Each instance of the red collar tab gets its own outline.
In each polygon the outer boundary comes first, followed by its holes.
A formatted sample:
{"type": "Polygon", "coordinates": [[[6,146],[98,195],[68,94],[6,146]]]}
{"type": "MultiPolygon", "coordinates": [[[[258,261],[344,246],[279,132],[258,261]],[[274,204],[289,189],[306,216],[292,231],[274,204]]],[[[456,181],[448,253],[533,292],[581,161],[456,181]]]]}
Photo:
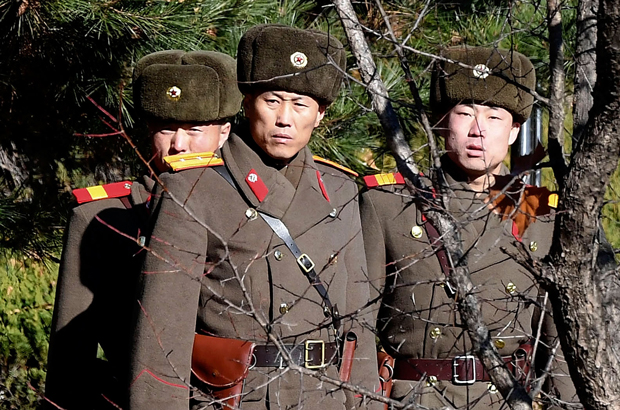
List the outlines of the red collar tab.
{"type": "Polygon", "coordinates": [[[364,181],[367,187],[370,188],[387,185],[404,185],[405,183],[403,176],[399,173],[386,173],[384,174],[380,174],[365,176],[364,181]]]}
{"type": "Polygon", "coordinates": [[[132,183],[131,181],[120,182],[72,190],[72,192],[79,204],[103,199],[124,197],[130,195],[132,183]]]}
{"type": "Polygon", "coordinates": [[[515,238],[516,239],[520,242],[522,242],[522,237],[519,233],[519,228],[516,222],[513,219],[512,224],[512,233],[515,238]]]}
{"type": "Polygon", "coordinates": [[[319,185],[322,193],[325,198],[329,203],[330,201],[330,199],[326,189],[323,182],[320,171],[317,170],[316,173],[319,185]]]}
{"type": "Polygon", "coordinates": [[[352,170],[335,162],[329,160],[315,155],[314,154],[313,159],[314,161],[320,163],[326,164],[331,166],[344,172],[354,176],[358,178],[359,174],[352,170]]]}
{"type": "Polygon", "coordinates": [[[245,179],[246,182],[259,201],[262,202],[268,194],[268,189],[260,177],[253,168],[248,174],[245,179]]]}

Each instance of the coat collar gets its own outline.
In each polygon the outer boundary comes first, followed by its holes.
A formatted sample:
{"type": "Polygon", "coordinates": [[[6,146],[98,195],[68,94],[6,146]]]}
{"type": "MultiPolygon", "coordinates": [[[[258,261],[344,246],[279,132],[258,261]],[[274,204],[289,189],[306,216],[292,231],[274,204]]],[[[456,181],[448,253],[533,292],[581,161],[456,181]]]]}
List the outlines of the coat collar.
{"type": "MultiPolygon", "coordinates": [[[[463,179],[462,172],[445,154],[442,158],[442,167],[449,190],[448,194],[450,199],[448,206],[450,212],[456,219],[460,223],[463,243],[466,252],[470,247],[476,245],[484,247],[488,245],[480,242],[480,240],[496,240],[496,235],[487,235],[491,230],[502,229],[501,219],[490,211],[485,202],[487,193],[480,193],[473,191],[467,182],[463,179]]],[[[509,172],[506,166],[502,164],[499,175],[507,175],[509,172]]]]}
{"type": "Polygon", "coordinates": [[[132,183],[130,195],[130,200],[133,206],[136,206],[144,204],[149,200],[153,191],[155,184],[154,180],[148,176],[144,175],[142,178],[136,180],[132,183]]]}
{"type": "Polygon", "coordinates": [[[291,234],[295,237],[328,216],[334,207],[325,199],[319,184],[316,165],[308,148],[302,149],[296,157],[288,166],[296,168],[288,171],[298,175],[293,180],[300,180],[296,187],[286,177],[284,173],[266,164],[256,152],[257,148],[253,143],[248,141],[250,135],[244,135],[245,138],[233,133],[222,148],[222,155],[227,168],[245,200],[252,207],[271,216],[281,219],[287,226],[291,234]],[[302,174],[297,174],[300,169],[302,174]]]}

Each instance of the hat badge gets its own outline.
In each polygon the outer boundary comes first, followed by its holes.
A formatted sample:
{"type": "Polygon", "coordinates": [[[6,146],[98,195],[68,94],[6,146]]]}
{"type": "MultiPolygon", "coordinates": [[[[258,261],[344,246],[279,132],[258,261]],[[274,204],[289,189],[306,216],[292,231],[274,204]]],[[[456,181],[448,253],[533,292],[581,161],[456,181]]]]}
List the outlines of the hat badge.
{"type": "Polygon", "coordinates": [[[167,90],[167,94],[171,99],[175,100],[180,98],[181,94],[181,90],[180,88],[176,86],[172,86],[167,90]]]}
{"type": "Polygon", "coordinates": [[[473,69],[473,76],[476,78],[480,79],[484,79],[488,77],[491,72],[491,71],[486,65],[482,64],[477,64],[473,69]]]}
{"type": "Polygon", "coordinates": [[[308,61],[307,57],[304,53],[300,52],[296,52],[292,54],[291,54],[290,58],[291,62],[294,67],[299,69],[303,68],[307,65],[308,61]]]}

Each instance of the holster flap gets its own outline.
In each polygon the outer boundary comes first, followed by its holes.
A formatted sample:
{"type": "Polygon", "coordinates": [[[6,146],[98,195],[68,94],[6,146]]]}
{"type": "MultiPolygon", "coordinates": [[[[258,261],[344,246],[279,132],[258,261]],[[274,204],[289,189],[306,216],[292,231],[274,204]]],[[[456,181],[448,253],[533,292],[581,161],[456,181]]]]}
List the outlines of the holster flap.
{"type": "Polygon", "coordinates": [[[255,344],[251,342],[242,340],[216,337],[206,335],[196,334],[195,337],[192,355],[192,372],[202,382],[214,388],[224,388],[232,386],[242,381],[247,375],[252,362],[252,357],[255,344]]]}

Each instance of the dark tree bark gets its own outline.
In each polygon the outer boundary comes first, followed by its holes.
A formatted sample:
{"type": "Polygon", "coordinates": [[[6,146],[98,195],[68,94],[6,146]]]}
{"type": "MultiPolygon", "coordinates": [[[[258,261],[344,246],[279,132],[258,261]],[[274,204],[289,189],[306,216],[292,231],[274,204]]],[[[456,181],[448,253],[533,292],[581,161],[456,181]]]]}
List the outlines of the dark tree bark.
{"type": "Polygon", "coordinates": [[[575,59],[575,80],[573,119],[573,145],[577,145],[578,141],[580,140],[588,120],[588,114],[593,104],[593,92],[596,81],[596,56],[597,22],[596,15],[598,8],[598,0],[580,0],[578,4],[577,29],[577,41],[575,59]]]}
{"type": "Polygon", "coordinates": [[[620,281],[615,270],[597,266],[599,245],[596,239],[600,212],[604,203],[604,194],[620,155],[620,117],[618,113],[620,109],[620,0],[605,0],[600,3],[598,18],[597,69],[598,80],[594,92],[594,102],[583,137],[574,149],[564,187],[561,191],[553,245],[544,271],[548,286],[563,349],[581,401],[587,409],[605,409],[620,408],[620,339],[617,334],[620,327],[620,281]]]}
{"type": "Polygon", "coordinates": [[[565,87],[564,56],[561,9],[563,2],[556,0],[549,0],[547,3],[548,17],[548,24],[550,48],[550,68],[551,74],[549,103],[550,107],[549,113],[548,150],[550,155],[551,163],[555,176],[561,189],[563,186],[566,173],[566,164],[564,156],[564,127],[565,111],[564,107],[565,87]]]}

